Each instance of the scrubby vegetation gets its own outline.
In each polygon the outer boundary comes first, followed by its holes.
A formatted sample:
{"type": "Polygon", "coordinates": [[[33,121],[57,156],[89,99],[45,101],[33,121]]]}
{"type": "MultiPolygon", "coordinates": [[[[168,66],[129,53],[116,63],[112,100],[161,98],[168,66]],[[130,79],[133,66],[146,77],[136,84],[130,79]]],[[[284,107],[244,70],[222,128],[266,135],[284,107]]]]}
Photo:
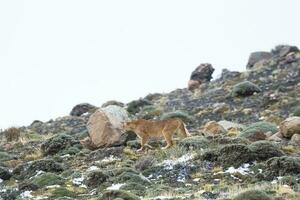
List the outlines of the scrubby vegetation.
{"type": "Polygon", "coordinates": [[[258,86],[253,83],[249,81],[245,81],[240,83],[239,83],[234,86],[231,93],[233,97],[242,96],[242,97],[252,95],[256,92],[257,93],[261,92],[261,90],[258,86]]]}
{"type": "MultiPolygon", "coordinates": [[[[251,62],[250,69],[246,72],[234,72],[223,70],[222,75],[215,80],[209,81],[213,71],[212,65],[206,63],[199,66],[194,72],[193,90],[185,88],[162,94],[152,94],[124,105],[117,101],[106,102],[103,106],[116,105],[128,116],[122,118],[122,122],[141,118],[155,120],[174,118],[182,119],[192,136],[181,139],[180,134],[173,134],[174,145],[168,149],[162,149],[167,143],[161,138],[149,138],[148,147],[143,151],[138,151],[141,142],[135,133],[122,130],[122,123],[116,123],[121,115],[116,112],[112,112],[109,120],[97,119],[95,123],[104,121],[101,127],[97,126],[94,132],[96,136],[104,129],[107,133],[100,141],[106,141],[105,145],[91,149],[83,147],[83,139],[91,134],[90,119],[96,109],[105,109],[85,103],[76,105],[69,115],[44,122],[36,120],[29,125],[9,130],[10,134],[0,133],[0,199],[70,199],[95,200],[100,199],[133,200],[142,199],[157,200],[161,199],[172,200],[202,199],[207,200],[223,200],[227,199],[244,200],[268,199],[277,200],[289,200],[300,199],[300,171],[299,118],[292,116],[297,116],[300,96],[299,84],[300,80],[300,52],[293,47],[283,45],[270,52],[262,54],[270,56],[267,61],[255,63],[251,62]],[[286,135],[283,131],[282,121],[293,118],[293,124],[286,127],[286,135]],[[111,139],[118,141],[110,143],[111,139]]],[[[259,58],[263,55],[258,52],[255,59],[259,58]]]]}

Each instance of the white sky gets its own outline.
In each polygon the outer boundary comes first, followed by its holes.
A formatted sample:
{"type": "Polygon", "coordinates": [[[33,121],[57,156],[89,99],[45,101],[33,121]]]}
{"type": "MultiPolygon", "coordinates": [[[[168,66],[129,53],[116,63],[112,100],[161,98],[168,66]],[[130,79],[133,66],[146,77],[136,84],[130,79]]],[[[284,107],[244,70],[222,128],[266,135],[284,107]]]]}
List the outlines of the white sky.
{"type": "Polygon", "coordinates": [[[62,116],[67,115],[76,103],[87,102],[100,106],[104,102],[112,99],[127,102],[154,92],[168,92],[177,88],[186,87],[190,74],[198,64],[205,62],[211,62],[216,69],[215,76],[224,68],[240,71],[244,70],[250,51],[269,50],[278,44],[290,44],[300,46],[300,0],[190,0],[185,1],[169,0],[153,0],[149,1],[137,0],[84,1],[70,0],[33,1],[29,0],[23,1],[1,0],[0,8],[0,128],[16,125],[29,125],[35,118],[43,121],[62,116]]]}

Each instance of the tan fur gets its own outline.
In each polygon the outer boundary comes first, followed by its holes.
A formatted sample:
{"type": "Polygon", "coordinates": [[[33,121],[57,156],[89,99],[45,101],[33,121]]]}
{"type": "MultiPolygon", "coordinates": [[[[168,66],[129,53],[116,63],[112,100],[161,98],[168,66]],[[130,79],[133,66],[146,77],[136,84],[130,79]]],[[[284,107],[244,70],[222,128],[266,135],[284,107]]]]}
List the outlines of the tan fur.
{"type": "Polygon", "coordinates": [[[175,119],[169,119],[157,121],[154,121],[141,119],[125,123],[124,125],[124,129],[128,131],[134,131],[136,134],[141,140],[141,149],[137,150],[139,151],[143,151],[145,146],[150,146],[147,143],[148,139],[154,137],[159,137],[163,136],[168,144],[163,149],[170,148],[173,144],[174,146],[174,142],[172,138],[175,133],[179,132],[183,137],[187,137],[190,136],[190,135],[184,124],[182,120],[177,118],[173,118],[175,119]]]}

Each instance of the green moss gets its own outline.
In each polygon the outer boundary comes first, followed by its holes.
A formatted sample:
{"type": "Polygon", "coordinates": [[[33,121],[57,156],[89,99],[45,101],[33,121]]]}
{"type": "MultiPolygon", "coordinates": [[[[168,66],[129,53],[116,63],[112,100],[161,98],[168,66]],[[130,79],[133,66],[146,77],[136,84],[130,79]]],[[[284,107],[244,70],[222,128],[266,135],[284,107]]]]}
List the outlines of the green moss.
{"type": "Polygon", "coordinates": [[[268,178],[272,179],[273,177],[289,175],[296,175],[300,173],[300,157],[287,156],[283,156],[281,157],[275,157],[270,159],[266,161],[266,174],[268,178]]]}
{"type": "Polygon", "coordinates": [[[105,182],[108,178],[108,175],[101,170],[94,170],[88,173],[86,178],[85,180],[85,184],[90,187],[95,187],[100,185],[105,182]]]}
{"type": "Polygon", "coordinates": [[[80,149],[74,146],[71,147],[61,152],[63,153],[60,154],[64,155],[67,154],[74,155],[80,152],[80,149]]]}
{"type": "Polygon", "coordinates": [[[280,150],[279,146],[272,142],[268,141],[257,141],[248,146],[253,155],[254,159],[259,161],[266,160],[273,157],[278,157],[283,156],[283,152],[280,150]]]}
{"type": "Polygon", "coordinates": [[[264,121],[260,122],[254,123],[248,126],[241,132],[240,137],[251,138],[255,133],[259,132],[266,133],[270,131],[273,134],[275,134],[278,130],[276,125],[272,123],[268,122],[265,122],[264,121]]]}
{"type": "Polygon", "coordinates": [[[235,197],[234,200],[272,200],[272,198],[263,191],[259,190],[248,190],[250,191],[243,192],[235,197]]]}
{"type": "Polygon", "coordinates": [[[196,149],[207,148],[209,145],[209,140],[206,138],[202,136],[195,136],[191,137],[185,138],[179,142],[179,145],[184,147],[188,149],[191,148],[196,149]]]}
{"type": "Polygon", "coordinates": [[[153,119],[161,115],[162,110],[156,107],[157,106],[150,105],[146,105],[148,106],[144,106],[141,111],[140,111],[138,115],[139,117],[140,118],[150,120],[148,119],[153,119]]]}
{"type": "Polygon", "coordinates": [[[69,197],[74,198],[76,197],[76,193],[73,192],[63,187],[58,187],[60,188],[56,188],[52,191],[51,196],[54,199],[62,197],[69,197]]]}
{"type": "Polygon", "coordinates": [[[136,183],[128,183],[126,184],[120,187],[122,188],[119,189],[130,192],[138,196],[144,196],[146,192],[146,187],[140,184],[136,183]]]}
{"type": "Polygon", "coordinates": [[[145,106],[151,105],[153,104],[149,101],[145,99],[138,99],[140,100],[135,100],[127,104],[127,111],[131,114],[135,114],[141,111],[141,109],[145,106]]]}
{"type": "Polygon", "coordinates": [[[64,183],[64,179],[57,175],[52,173],[47,173],[43,174],[39,176],[33,178],[32,183],[38,186],[38,187],[42,187],[52,185],[60,185],[64,183]]]}
{"type": "Polygon", "coordinates": [[[100,196],[99,200],[106,200],[115,199],[119,198],[125,200],[139,200],[141,199],[137,196],[129,192],[121,190],[114,190],[110,191],[105,191],[101,197],[100,196]]]}
{"type": "Polygon", "coordinates": [[[248,96],[253,95],[253,93],[257,92],[261,92],[261,89],[256,85],[251,82],[247,81],[245,81],[240,83],[239,83],[235,85],[234,86],[231,93],[231,96],[235,97],[240,96],[248,96]]]}
{"type": "Polygon", "coordinates": [[[37,133],[33,132],[27,132],[29,133],[25,133],[25,136],[28,140],[33,141],[42,141],[44,139],[43,136],[37,133]]]}
{"type": "Polygon", "coordinates": [[[233,166],[236,167],[236,168],[245,163],[247,163],[253,160],[254,160],[253,155],[249,148],[245,145],[237,144],[232,144],[230,145],[226,145],[218,150],[218,156],[217,161],[225,168],[233,166]]]}
{"type": "Polygon", "coordinates": [[[2,162],[7,161],[12,159],[11,155],[10,155],[6,152],[0,152],[0,161],[2,162]]]}
{"type": "Polygon", "coordinates": [[[296,116],[300,117],[300,106],[298,106],[294,109],[293,114],[295,116],[296,116]]]}
{"type": "Polygon", "coordinates": [[[149,180],[148,180],[144,177],[140,175],[134,173],[128,172],[123,172],[122,174],[117,177],[116,176],[115,182],[121,183],[132,182],[130,183],[135,183],[143,185],[148,185],[150,184],[149,180]]]}
{"type": "Polygon", "coordinates": [[[186,123],[191,121],[192,119],[192,117],[187,113],[183,111],[177,110],[179,111],[167,112],[169,113],[164,113],[161,117],[162,120],[166,119],[175,118],[179,118],[183,120],[185,123],[186,121],[186,123]]]}
{"type": "Polygon", "coordinates": [[[293,186],[297,185],[297,178],[296,178],[292,176],[286,176],[282,177],[279,181],[281,184],[286,185],[293,186]]]}
{"type": "Polygon", "coordinates": [[[48,140],[42,144],[41,149],[44,155],[53,155],[57,153],[74,145],[79,143],[79,141],[74,139],[72,136],[65,134],[58,134],[48,140]]]}

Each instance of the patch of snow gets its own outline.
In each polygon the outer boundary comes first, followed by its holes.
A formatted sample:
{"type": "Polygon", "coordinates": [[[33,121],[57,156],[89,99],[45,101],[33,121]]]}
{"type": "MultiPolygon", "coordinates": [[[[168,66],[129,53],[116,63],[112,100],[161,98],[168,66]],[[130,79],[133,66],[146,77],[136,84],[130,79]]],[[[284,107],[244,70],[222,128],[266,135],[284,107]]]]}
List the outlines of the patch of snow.
{"type": "Polygon", "coordinates": [[[0,178],[0,183],[4,182],[2,181],[4,180],[0,178]]]}
{"type": "Polygon", "coordinates": [[[59,188],[61,186],[59,185],[49,185],[51,186],[47,186],[45,187],[49,189],[54,188],[59,188]]]}
{"type": "Polygon", "coordinates": [[[120,183],[116,184],[112,184],[112,186],[108,187],[107,190],[118,190],[124,185],[126,185],[124,183],[118,184],[120,183]]]}
{"type": "Polygon", "coordinates": [[[59,157],[63,158],[67,158],[71,156],[70,154],[66,154],[59,157]]]}
{"type": "Polygon", "coordinates": [[[100,168],[96,166],[92,166],[88,168],[87,171],[91,171],[98,170],[100,168]]]}
{"type": "Polygon", "coordinates": [[[117,157],[116,157],[113,155],[109,156],[111,157],[106,157],[99,162],[103,163],[107,163],[115,161],[120,161],[121,159],[117,157]]]}
{"type": "Polygon", "coordinates": [[[175,165],[182,164],[186,163],[194,158],[195,155],[193,154],[186,154],[177,159],[173,160],[169,159],[170,160],[165,160],[160,164],[166,168],[164,169],[171,170],[172,170],[175,165]]]}
{"type": "Polygon", "coordinates": [[[197,178],[193,179],[194,182],[196,182],[200,181],[200,178],[197,178]]]}
{"type": "Polygon", "coordinates": [[[33,199],[35,200],[45,200],[50,198],[46,196],[45,196],[38,196],[33,199]]]}
{"type": "Polygon", "coordinates": [[[82,175],[81,177],[75,178],[72,180],[72,183],[75,185],[80,186],[82,183],[84,179],[82,175]]]}
{"type": "Polygon", "coordinates": [[[249,169],[250,165],[249,163],[246,163],[244,164],[238,168],[230,167],[224,172],[218,172],[221,173],[228,173],[232,174],[235,173],[239,173],[243,175],[245,175],[249,173],[249,169]]]}
{"type": "Polygon", "coordinates": [[[36,172],[38,173],[34,176],[36,176],[40,175],[46,172],[40,170],[36,172]]]}
{"type": "Polygon", "coordinates": [[[258,169],[259,173],[262,173],[264,171],[262,169],[258,169]]]}
{"type": "Polygon", "coordinates": [[[5,189],[1,189],[0,192],[3,193],[7,192],[7,189],[3,188],[5,189]]]}
{"type": "Polygon", "coordinates": [[[20,196],[22,199],[26,199],[34,197],[31,195],[31,192],[33,191],[24,191],[24,192],[20,194],[20,196]]]}

